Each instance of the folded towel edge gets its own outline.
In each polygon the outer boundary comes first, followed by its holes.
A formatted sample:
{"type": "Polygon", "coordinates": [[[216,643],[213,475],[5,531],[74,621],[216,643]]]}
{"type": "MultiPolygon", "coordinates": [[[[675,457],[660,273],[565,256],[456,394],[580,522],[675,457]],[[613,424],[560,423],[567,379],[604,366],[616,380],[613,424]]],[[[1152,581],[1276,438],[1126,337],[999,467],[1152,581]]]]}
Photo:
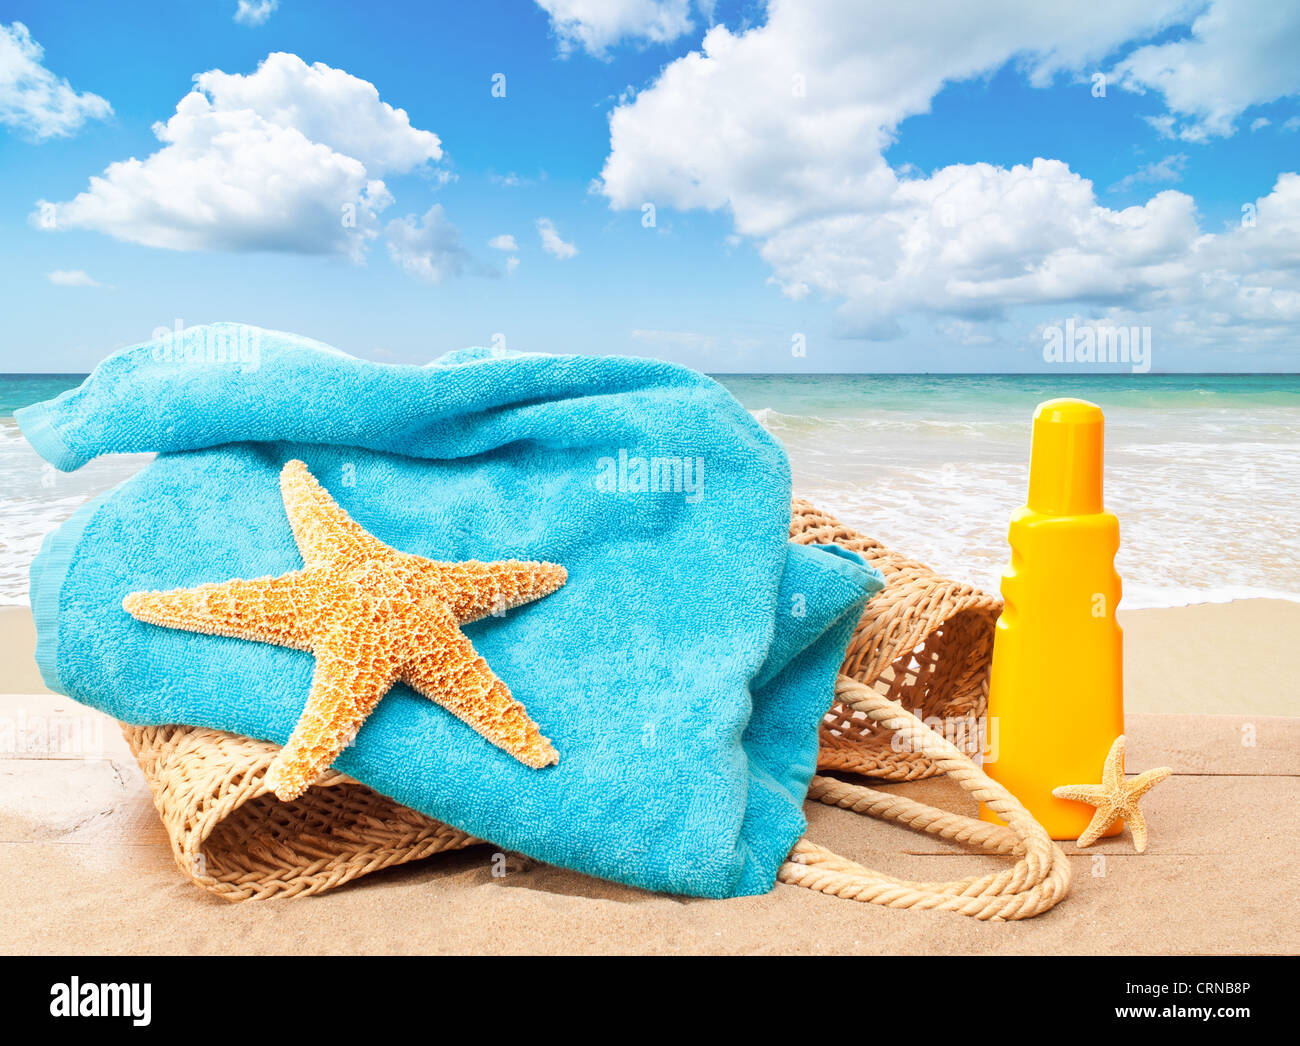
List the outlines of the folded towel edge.
{"type": "Polygon", "coordinates": [[[55,401],[46,401],[33,404],[15,411],[13,417],[23,435],[40,456],[50,464],[63,472],[73,472],[88,462],[89,458],[69,446],[53,425],[51,404],[55,401]]]}

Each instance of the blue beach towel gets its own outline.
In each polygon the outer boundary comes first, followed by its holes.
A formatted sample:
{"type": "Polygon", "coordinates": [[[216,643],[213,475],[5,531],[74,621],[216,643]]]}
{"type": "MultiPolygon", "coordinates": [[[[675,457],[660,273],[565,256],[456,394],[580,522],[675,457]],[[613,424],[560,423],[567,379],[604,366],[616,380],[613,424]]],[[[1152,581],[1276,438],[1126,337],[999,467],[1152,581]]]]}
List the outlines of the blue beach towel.
{"type": "Polygon", "coordinates": [[[460,829],[536,859],[654,890],[716,898],[765,892],[805,826],[801,805],[817,758],[817,732],[848,637],[882,577],[850,553],[789,544],[790,479],[784,451],[719,384],[688,369],[653,360],[462,351],[423,367],[370,364],[297,336],[231,324],[188,329],[112,355],[77,389],[17,413],[19,425],[39,454],[66,472],[105,452],[158,452],[146,469],[79,512],[48,537],[30,572],[38,662],[48,686],[130,723],[203,725],[284,744],[310,690],[314,661],[310,653],[233,638],[202,635],[141,623],[121,608],[126,593],[285,573],[302,565],[280,498],[278,475],[286,460],[301,458],[333,498],[364,528],[397,549],[441,560],[547,560],[567,567],[568,584],[541,600],[465,627],[467,636],[560,752],[560,763],[538,771],[524,766],[438,705],[400,685],[387,694],[334,766],[381,793],[460,829]]]}

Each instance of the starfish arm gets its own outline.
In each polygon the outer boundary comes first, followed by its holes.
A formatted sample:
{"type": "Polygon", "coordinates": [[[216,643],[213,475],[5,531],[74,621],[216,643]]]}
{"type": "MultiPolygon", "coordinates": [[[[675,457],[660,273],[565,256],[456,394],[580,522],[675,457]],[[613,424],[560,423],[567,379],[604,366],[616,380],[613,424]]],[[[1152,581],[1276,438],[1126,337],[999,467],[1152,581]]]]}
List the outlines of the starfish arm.
{"type": "Polygon", "coordinates": [[[1117,820],[1117,810],[1109,803],[1104,803],[1096,808],[1096,812],[1084,832],[1078,837],[1077,844],[1080,848],[1085,848],[1096,842],[1117,820]]]}
{"type": "Polygon", "coordinates": [[[280,481],[282,498],[287,516],[297,544],[307,567],[316,566],[378,554],[397,555],[394,551],[355,522],[320,485],[303,462],[295,459],[287,462],[281,472],[280,481]]]}
{"type": "Polygon", "coordinates": [[[1057,798],[1086,803],[1095,806],[1109,794],[1105,788],[1095,785],[1068,785],[1055,787],[1051,792],[1057,798]]]}
{"type": "Polygon", "coordinates": [[[400,660],[385,647],[385,620],[364,597],[345,601],[336,606],[332,624],[315,645],[316,667],[310,692],[290,739],[268,767],[266,781],[279,799],[286,801],[299,797],[352,741],[362,724],[394,682],[400,660]]]}
{"type": "Polygon", "coordinates": [[[1144,815],[1134,803],[1125,809],[1125,820],[1130,830],[1135,850],[1138,854],[1146,852],[1148,838],[1148,832],[1144,815]]]}
{"type": "Polygon", "coordinates": [[[129,593],[123,600],[123,608],[135,618],[152,624],[194,632],[229,636],[309,650],[311,621],[301,613],[298,604],[301,572],[292,572],[285,575],[248,580],[240,579],[201,585],[188,589],[129,593]]]}
{"type": "Polygon", "coordinates": [[[402,666],[399,676],[408,685],[448,710],[492,743],[526,765],[538,769],[558,761],[558,754],[530,717],[522,704],[513,698],[508,688],[491,670],[450,616],[445,613],[426,615],[424,623],[425,652],[402,666]]]}
{"type": "Polygon", "coordinates": [[[448,607],[459,623],[466,623],[528,603],[548,595],[564,585],[567,579],[567,571],[560,565],[546,562],[509,560],[486,563],[471,561],[453,563],[428,561],[423,564],[424,576],[440,589],[440,598],[448,607]]]}
{"type": "Polygon", "coordinates": [[[1147,793],[1153,787],[1167,778],[1173,773],[1172,768],[1166,767],[1161,767],[1146,771],[1127,783],[1128,794],[1133,802],[1147,793]]]}
{"type": "Polygon", "coordinates": [[[1119,735],[1113,743],[1105,760],[1102,776],[1102,785],[1109,787],[1115,787],[1122,786],[1125,778],[1124,772],[1126,740],[1125,735],[1119,735]]]}

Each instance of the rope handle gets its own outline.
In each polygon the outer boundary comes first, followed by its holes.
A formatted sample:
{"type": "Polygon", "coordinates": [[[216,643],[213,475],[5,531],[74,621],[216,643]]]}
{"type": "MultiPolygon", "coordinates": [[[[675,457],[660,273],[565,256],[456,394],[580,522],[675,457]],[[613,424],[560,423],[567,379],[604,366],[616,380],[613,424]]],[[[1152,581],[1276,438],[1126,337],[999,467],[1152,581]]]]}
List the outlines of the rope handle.
{"type": "Polygon", "coordinates": [[[852,900],[892,907],[949,910],[983,920],[999,921],[1032,917],[1053,907],[1069,893],[1072,872],[1063,852],[1014,796],[980,769],[954,745],[895,702],[862,683],[841,674],[835,686],[835,700],[901,736],[914,752],[921,752],[971,796],[997,813],[1006,826],[955,814],[893,794],[821,776],[812,777],[808,798],[976,847],[993,854],[1014,854],[1018,859],[1014,865],[999,872],[944,882],[914,882],[873,871],[805,838],[798,842],[779,871],[777,880],[852,900]]]}

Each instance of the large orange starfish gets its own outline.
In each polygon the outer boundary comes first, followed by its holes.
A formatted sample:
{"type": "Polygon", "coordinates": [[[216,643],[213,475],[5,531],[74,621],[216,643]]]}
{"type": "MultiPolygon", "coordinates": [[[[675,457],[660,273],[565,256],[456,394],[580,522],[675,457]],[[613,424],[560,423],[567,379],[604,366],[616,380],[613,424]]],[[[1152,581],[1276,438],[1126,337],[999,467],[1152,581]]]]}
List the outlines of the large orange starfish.
{"type": "Polygon", "coordinates": [[[490,741],[530,767],[540,768],[559,761],[554,748],[461,631],[459,625],[544,597],[566,583],[564,567],[546,562],[439,562],[393,549],[364,530],[323,490],[302,461],[290,460],[281,471],[281,494],[288,519],[304,562],[303,568],[275,577],[240,579],[163,592],[135,592],[124,597],[123,608],[139,620],[172,628],[237,637],[310,651],[317,662],[310,694],[292,735],[270,766],[266,779],[279,799],[299,797],[349,743],[384,694],[399,680],[440,704],[490,741]]]}

